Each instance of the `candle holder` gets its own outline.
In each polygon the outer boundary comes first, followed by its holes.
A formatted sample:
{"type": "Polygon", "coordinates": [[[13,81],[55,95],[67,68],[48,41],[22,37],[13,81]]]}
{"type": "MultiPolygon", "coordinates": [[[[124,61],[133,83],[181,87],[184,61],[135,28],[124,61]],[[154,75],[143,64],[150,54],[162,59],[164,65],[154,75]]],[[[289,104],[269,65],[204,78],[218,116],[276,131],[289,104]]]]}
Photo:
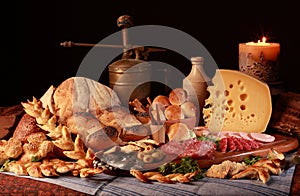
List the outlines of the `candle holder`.
{"type": "Polygon", "coordinates": [[[279,67],[280,43],[266,43],[264,40],[263,42],[253,43],[255,42],[241,43],[239,45],[239,70],[260,80],[267,83],[277,82],[279,78],[279,67]]]}

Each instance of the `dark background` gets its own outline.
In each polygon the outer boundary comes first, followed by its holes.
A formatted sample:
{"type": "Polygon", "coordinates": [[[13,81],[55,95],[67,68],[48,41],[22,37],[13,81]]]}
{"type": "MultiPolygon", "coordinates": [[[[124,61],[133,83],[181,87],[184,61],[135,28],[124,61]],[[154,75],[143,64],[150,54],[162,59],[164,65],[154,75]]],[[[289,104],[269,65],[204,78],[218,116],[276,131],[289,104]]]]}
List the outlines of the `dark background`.
{"type": "MultiPolygon", "coordinates": [[[[90,43],[97,43],[111,34],[120,30],[115,23],[118,17],[125,14],[130,15],[134,18],[135,25],[163,25],[178,29],[187,33],[195,38],[207,48],[220,68],[238,69],[238,44],[243,42],[256,41],[263,35],[269,37],[269,42],[277,42],[281,44],[280,68],[281,80],[285,82],[286,90],[299,93],[300,75],[298,71],[300,50],[299,11],[295,3],[284,1],[239,1],[230,4],[226,1],[219,2],[215,0],[205,1],[119,1],[115,0],[105,1],[54,1],[28,1],[20,3],[12,1],[1,7],[8,13],[2,15],[1,32],[2,30],[1,53],[1,86],[0,106],[8,106],[18,104],[22,101],[43,95],[50,85],[56,86],[69,77],[75,76],[77,69],[85,55],[89,52],[90,48],[77,47],[73,48],[65,48],[58,45],[64,41],[70,41],[90,43]]],[[[186,71],[190,69],[190,62],[170,53],[150,55],[150,59],[165,61],[186,71]]]]}

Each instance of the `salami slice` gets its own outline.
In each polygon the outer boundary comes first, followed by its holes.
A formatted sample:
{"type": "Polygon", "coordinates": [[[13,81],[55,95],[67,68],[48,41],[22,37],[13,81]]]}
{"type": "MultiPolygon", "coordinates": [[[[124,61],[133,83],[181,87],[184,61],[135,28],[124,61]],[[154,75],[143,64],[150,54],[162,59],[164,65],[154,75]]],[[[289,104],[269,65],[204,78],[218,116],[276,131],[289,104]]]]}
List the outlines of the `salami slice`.
{"type": "Polygon", "coordinates": [[[210,141],[207,141],[193,140],[193,142],[189,142],[184,151],[179,155],[179,159],[180,158],[187,156],[197,159],[202,158],[206,158],[211,159],[216,148],[215,143],[210,141]]]}
{"type": "Polygon", "coordinates": [[[189,156],[193,158],[206,158],[210,159],[213,158],[213,154],[216,149],[216,145],[214,142],[210,141],[203,141],[196,139],[187,139],[189,140],[182,141],[178,141],[174,140],[167,143],[161,146],[161,150],[168,154],[178,155],[178,158],[183,158],[181,157],[189,156]]]}
{"type": "Polygon", "coordinates": [[[249,144],[250,144],[252,149],[256,149],[260,147],[261,145],[262,144],[256,141],[250,140],[249,139],[249,144]]]}
{"type": "Polygon", "coordinates": [[[240,151],[242,151],[244,148],[242,144],[239,140],[240,139],[234,136],[229,137],[232,138],[235,144],[237,149],[235,150],[240,151]]]}
{"type": "Polygon", "coordinates": [[[227,147],[227,151],[235,151],[237,148],[235,143],[233,139],[233,137],[229,137],[227,138],[228,142],[227,147]]]}
{"type": "Polygon", "coordinates": [[[219,150],[222,152],[226,152],[227,151],[227,147],[228,139],[227,137],[223,137],[219,142],[219,150]]]}
{"type": "Polygon", "coordinates": [[[243,145],[244,150],[250,151],[251,149],[252,151],[252,148],[249,142],[251,141],[243,138],[238,138],[239,142],[243,145]]]}

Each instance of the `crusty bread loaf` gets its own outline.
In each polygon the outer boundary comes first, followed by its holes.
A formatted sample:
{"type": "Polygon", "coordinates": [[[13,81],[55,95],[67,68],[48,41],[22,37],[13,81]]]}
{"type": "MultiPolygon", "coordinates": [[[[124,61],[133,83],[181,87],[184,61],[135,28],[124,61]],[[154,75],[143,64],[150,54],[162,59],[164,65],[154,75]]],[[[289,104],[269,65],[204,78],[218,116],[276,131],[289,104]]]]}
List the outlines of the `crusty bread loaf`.
{"type": "Polygon", "coordinates": [[[13,137],[19,140],[23,143],[27,142],[27,137],[33,133],[41,131],[41,130],[37,125],[36,119],[28,114],[26,113],[25,113],[20,120],[13,134],[13,137]]]}
{"type": "Polygon", "coordinates": [[[71,77],[62,82],[55,90],[53,94],[54,104],[55,104],[56,114],[59,118],[59,122],[64,122],[67,118],[71,116],[76,112],[89,112],[95,114],[97,114],[98,111],[106,109],[110,107],[120,105],[120,101],[116,93],[110,88],[96,81],[83,77],[71,77]]]}
{"type": "Polygon", "coordinates": [[[13,134],[13,132],[17,125],[20,119],[23,115],[25,113],[21,104],[17,105],[8,107],[0,107],[0,139],[6,139],[10,138],[13,134]]]}
{"type": "Polygon", "coordinates": [[[106,125],[104,125],[98,120],[96,116],[90,113],[86,112],[77,112],[79,113],[75,113],[70,117],[66,120],[66,123],[69,131],[75,134],[78,134],[84,138],[88,135],[103,128],[106,125]]]}

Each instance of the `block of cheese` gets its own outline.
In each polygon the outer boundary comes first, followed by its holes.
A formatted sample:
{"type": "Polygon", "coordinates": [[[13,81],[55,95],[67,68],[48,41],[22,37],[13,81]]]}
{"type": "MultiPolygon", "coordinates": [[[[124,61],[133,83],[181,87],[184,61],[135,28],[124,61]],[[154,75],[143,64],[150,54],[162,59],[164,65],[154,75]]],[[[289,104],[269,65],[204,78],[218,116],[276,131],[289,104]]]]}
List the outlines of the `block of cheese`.
{"type": "Polygon", "coordinates": [[[205,101],[205,106],[203,110],[203,116],[205,124],[209,129],[211,131],[219,131],[252,132],[264,132],[266,129],[270,120],[272,111],[272,104],[270,90],[267,84],[255,78],[237,70],[217,69],[215,75],[212,80],[212,85],[207,88],[210,95],[205,101]]]}

